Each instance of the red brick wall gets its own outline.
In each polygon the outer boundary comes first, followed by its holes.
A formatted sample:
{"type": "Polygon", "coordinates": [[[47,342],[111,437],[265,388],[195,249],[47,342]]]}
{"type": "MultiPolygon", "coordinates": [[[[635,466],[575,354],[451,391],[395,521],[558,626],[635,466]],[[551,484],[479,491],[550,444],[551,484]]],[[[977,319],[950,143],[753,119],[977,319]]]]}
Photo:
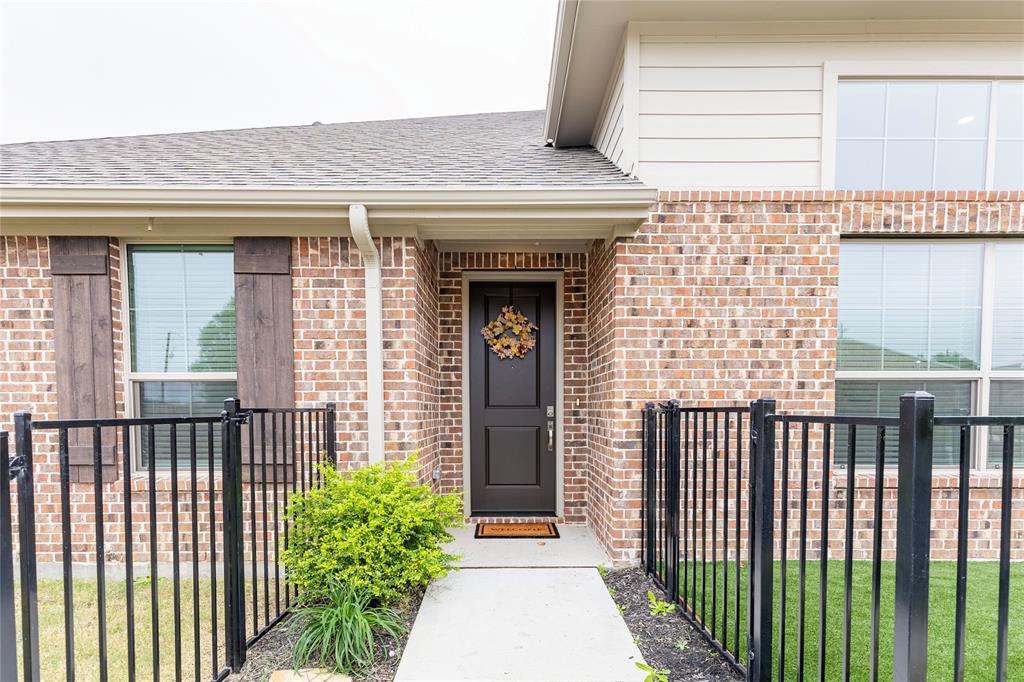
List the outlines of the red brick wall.
{"type": "MultiPolygon", "coordinates": [[[[390,460],[420,449],[420,480],[429,480],[435,467],[441,467],[440,490],[462,489],[462,272],[471,269],[557,269],[565,272],[565,521],[589,522],[617,561],[635,560],[639,546],[640,503],[639,408],[648,400],[672,397],[694,404],[743,404],[760,395],[776,397],[781,410],[824,413],[833,411],[837,309],[838,252],[840,235],[1024,235],[1022,193],[752,192],[663,192],[636,237],[592,244],[589,253],[443,253],[410,237],[379,237],[384,283],[386,455],[390,460]]],[[[293,239],[293,321],[297,403],[303,407],[334,400],[338,406],[339,459],[344,467],[367,463],[364,274],[358,251],[350,238],[293,239]]],[[[56,418],[52,304],[47,239],[31,237],[0,237],[0,416],[29,408],[37,418],[56,418]]],[[[52,442],[39,448],[40,550],[52,559],[58,557],[56,465],[52,442]]],[[[972,551],[987,557],[998,529],[995,477],[977,476],[972,504],[972,551]]],[[[126,359],[121,334],[124,318],[120,281],[120,249],[111,244],[117,408],[124,413],[123,375],[126,359]]],[[[936,474],[935,547],[948,549],[955,526],[955,477],[936,474]]],[[[111,514],[109,551],[117,555],[122,481],[104,485],[104,502],[111,514]]],[[[84,537],[91,531],[92,484],[75,484],[72,504],[84,537]]],[[[843,474],[836,471],[832,481],[832,542],[842,542],[843,474]]],[[[856,507],[866,509],[872,498],[871,477],[859,477],[856,507]]],[[[1024,546],[1024,503],[1016,504],[1014,534],[1024,546]]],[[[1022,500],[1024,476],[1016,476],[1015,500],[1022,500]]],[[[149,483],[134,475],[132,485],[141,495],[149,483]]],[[[157,501],[166,510],[171,495],[161,487],[157,501]]],[[[811,492],[809,504],[820,508],[820,492],[811,492]]],[[[860,529],[857,550],[867,545],[860,529]]],[[[165,536],[160,552],[170,550],[165,536]]]]}
{"type": "Polygon", "coordinates": [[[420,481],[431,480],[433,470],[437,463],[437,442],[439,427],[437,348],[437,252],[433,246],[421,245],[412,237],[387,237],[379,240],[382,263],[382,293],[384,348],[385,458],[390,461],[404,458],[417,452],[420,481]]]}
{"type": "Polygon", "coordinates": [[[3,429],[11,429],[10,415],[19,410],[29,410],[43,418],[56,418],[55,363],[53,344],[52,290],[50,281],[48,240],[44,237],[0,237],[0,330],[0,414],[3,429]]]}
{"type": "Polygon", "coordinates": [[[438,252],[432,243],[421,245],[412,240],[411,247],[414,251],[415,284],[414,291],[415,302],[414,317],[414,370],[413,395],[419,422],[415,446],[419,451],[420,481],[433,481],[434,470],[440,466],[440,440],[443,426],[440,389],[439,308],[438,252]]]}
{"type": "MultiPolygon", "coordinates": [[[[355,245],[348,239],[309,238],[293,240],[293,324],[296,377],[296,401],[299,406],[319,405],[332,400],[338,403],[339,460],[343,463],[366,462],[363,271],[355,245]]],[[[13,412],[28,409],[36,420],[57,418],[53,340],[53,304],[47,238],[5,237],[0,240],[0,416],[13,439],[13,412]]],[[[43,432],[34,438],[34,459],[37,551],[41,562],[61,561],[59,472],[55,432],[43,432]]],[[[190,477],[184,468],[179,475],[177,499],[173,497],[170,476],[160,473],[156,488],[158,562],[169,562],[172,556],[171,508],[180,511],[178,543],[183,562],[192,560],[190,477]]],[[[125,476],[119,448],[118,478],[101,486],[105,553],[109,562],[123,562],[125,554],[125,476]]],[[[73,561],[95,562],[95,486],[91,481],[71,484],[69,497],[73,537],[73,561]]],[[[116,416],[125,415],[124,374],[127,360],[123,340],[124,310],[120,277],[120,247],[113,240],[110,249],[116,416]]],[[[198,559],[208,562],[212,531],[217,551],[221,553],[223,513],[218,498],[214,510],[210,510],[208,471],[198,471],[195,516],[198,527],[198,559]]],[[[132,539],[137,562],[148,559],[150,536],[148,522],[150,483],[145,473],[137,472],[130,476],[133,501],[132,539]]],[[[258,560],[262,560],[264,527],[269,535],[268,550],[273,556],[273,485],[267,485],[268,517],[264,526],[262,487],[243,487],[243,506],[247,523],[255,519],[255,547],[258,560]]],[[[245,527],[246,556],[252,556],[252,527],[245,527]]],[[[286,496],[283,484],[277,491],[280,501],[286,496]]],[[[220,487],[219,472],[212,479],[220,487]]]]}
{"type": "MultiPolygon", "coordinates": [[[[300,406],[319,405],[329,401],[336,401],[339,460],[345,465],[358,466],[368,463],[366,419],[366,336],[364,268],[358,249],[351,238],[300,238],[293,241],[294,340],[297,402],[300,406]]],[[[375,240],[381,258],[385,423],[385,459],[400,459],[419,449],[422,478],[427,479],[436,457],[437,401],[436,311],[437,303],[436,250],[431,246],[419,246],[412,237],[385,237],[375,240]]]]}
{"type": "MultiPolygon", "coordinates": [[[[53,335],[53,304],[47,239],[32,237],[0,237],[0,360],[0,414],[13,442],[13,412],[29,410],[34,420],[57,419],[53,335]]],[[[47,431],[34,438],[34,462],[37,553],[41,562],[58,562],[61,556],[59,473],[55,432],[47,431]]],[[[69,498],[73,538],[73,561],[95,562],[95,486],[91,483],[71,482],[69,498]]],[[[123,561],[125,536],[124,475],[101,486],[106,559],[113,562],[123,561]]],[[[122,335],[123,313],[120,288],[120,248],[112,242],[110,255],[115,363],[115,399],[119,416],[124,410],[123,374],[124,350],[122,335]]],[[[146,523],[148,481],[140,473],[130,477],[134,498],[133,538],[136,552],[148,551],[149,535],[146,523]]],[[[173,542],[169,524],[170,500],[170,480],[164,475],[157,490],[159,561],[169,561],[173,542]]],[[[208,477],[199,481],[198,514],[200,547],[208,547],[211,517],[206,492],[208,477]]],[[[183,530],[179,537],[183,557],[191,560],[190,503],[180,494],[183,530]]],[[[119,457],[118,468],[123,475],[123,467],[119,457]]],[[[201,559],[209,558],[204,549],[201,559]]]]}
{"type": "Polygon", "coordinates": [[[587,439],[589,446],[588,497],[588,521],[595,533],[608,545],[630,531],[640,511],[635,506],[637,502],[623,484],[623,477],[632,478],[632,474],[619,458],[623,449],[615,440],[613,428],[618,408],[617,391],[624,376],[620,363],[616,363],[616,347],[625,339],[617,336],[615,315],[616,297],[621,288],[621,281],[616,278],[616,248],[601,241],[594,244],[588,255],[588,299],[587,319],[589,342],[587,439]]]}
{"type": "MultiPolygon", "coordinates": [[[[827,414],[833,411],[837,320],[838,248],[841,234],[949,236],[1024,235],[1023,193],[935,192],[664,191],[635,239],[621,239],[614,246],[611,280],[615,292],[611,323],[614,348],[601,354],[614,364],[610,370],[593,361],[600,370],[594,385],[611,393],[592,414],[592,483],[595,526],[615,560],[637,558],[639,549],[640,464],[638,411],[646,400],[676,398],[685,404],[712,405],[744,404],[757,397],[776,397],[780,411],[827,414]],[[596,511],[609,507],[610,532],[596,511]],[[610,491],[608,503],[600,504],[602,488],[610,491]]],[[[972,558],[992,558],[999,525],[994,476],[978,477],[972,501],[972,558]]],[[[936,558],[949,558],[950,535],[955,527],[955,477],[937,473],[934,505],[936,558]]],[[[842,547],[845,502],[841,476],[832,477],[830,547],[842,547]]],[[[1024,476],[1015,476],[1014,555],[1024,558],[1024,503],[1024,476]]],[[[855,507],[867,510],[873,499],[872,477],[859,475],[855,507]]],[[[857,553],[862,557],[870,546],[870,530],[865,531],[858,512],[857,553]]],[[[590,254],[595,279],[601,247],[590,254]]],[[[820,492],[811,492],[809,503],[820,510],[820,492]]],[[[812,461],[812,471],[820,471],[820,459],[812,461]]],[[[892,542],[894,528],[887,529],[886,542],[892,542]]],[[[745,498],[738,518],[745,520],[745,498]]]]}
{"type": "Polygon", "coordinates": [[[350,238],[301,238],[293,240],[292,269],[293,301],[293,334],[296,393],[296,404],[301,407],[310,407],[333,401],[337,404],[337,433],[339,462],[344,466],[357,466],[367,463],[365,310],[363,267],[357,247],[350,238]]]}

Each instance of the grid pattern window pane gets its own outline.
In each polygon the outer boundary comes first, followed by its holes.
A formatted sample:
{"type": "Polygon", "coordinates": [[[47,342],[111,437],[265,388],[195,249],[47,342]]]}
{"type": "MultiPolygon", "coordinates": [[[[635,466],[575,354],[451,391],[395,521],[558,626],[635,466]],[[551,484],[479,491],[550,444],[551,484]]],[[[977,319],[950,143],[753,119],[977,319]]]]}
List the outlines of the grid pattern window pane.
{"type": "MultiPolygon", "coordinates": [[[[931,381],[895,380],[874,381],[864,380],[841,380],[836,382],[836,413],[842,415],[871,416],[899,416],[899,395],[915,391],[927,391],[935,396],[935,414],[945,416],[970,415],[972,408],[972,382],[940,380],[931,381]]],[[[959,430],[952,427],[936,427],[934,435],[933,463],[940,466],[955,466],[959,461],[959,430]]],[[[873,465],[875,460],[875,427],[861,427],[857,428],[856,466],[873,465]]],[[[848,427],[837,427],[835,439],[835,462],[843,466],[848,460],[849,432],[848,427]]],[[[886,431],[886,463],[896,464],[898,452],[898,432],[894,427],[886,431]]]]}
{"type": "Polygon", "coordinates": [[[964,242],[937,244],[843,242],[840,249],[838,370],[977,370],[980,359],[980,332],[983,258],[983,245],[964,242]]]}
{"type": "Polygon", "coordinates": [[[129,269],[132,370],[138,372],[233,372],[236,368],[233,257],[231,246],[140,245],[129,247],[129,269]]]}
{"type": "Polygon", "coordinates": [[[1003,81],[996,84],[998,91],[998,101],[994,166],[993,188],[1001,190],[1017,190],[1024,186],[1024,81],[1003,81]]]}
{"type": "MultiPolygon", "coordinates": [[[[131,370],[134,395],[140,418],[153,418],[219,415],[225,399],[236,396],[237,388],[234,379],[236,364],[233,251],[230,245],[129,245],[127,250],[131,370]]],[[[171,438],[169,426],[157,426],[154,431],[154,448],[150,448],[148,427],[142,427],[138,447],[141,467],[170,467],[171,438]]],[[[196,466],[208,465],[209,458],[220,459],[220,433],[215,434],[212,453],[209,445],[207,427],[197,427],[196,466]]],[[[178,426],[176,438],[179,468],[190,466],[190,428],[178,426]]]]}
{"type": "MultiPolygon", "coordinates": [[[[221,413],[225,399],[236,396],[236,381],[143,381],[136,384],[138,394],[139,416],[143,418],[156,418],[217,415],[221,413]]],[[[158,426],[154,435],[155,457],[149,446],[147,428],[143,429],[141,448],[142,466],[147,468],[153,458],[158,468],[170,467],[170,426],[158,426]]],[[[188,425],[179,425],[176,431],[178,466],[190,466],[190,433],[188,425]]],[[[196,458],[198,467],[207,464],[210,454],[207,427],[200,424],[197,428],[196,458]]],[[[213,454],[216,462],[221,457],[219,425],[214,427],[213,454]]]]}
{"type": "MultiPolygon", "coordinates": [[[[991,382],[989,413],[994,416],[1017,416],[1024,413],[1024,380],[995,380],[991,382]]],[[[1003,429],[999,427],[989,427],[989,442],[988,461],[990,468],[1001,468],[1002,460],[1003,436],[1003,429]]],[[[1015,466],[1024,465],[1024,427],[1017,426],[1014,431],[1013,461],[1015,466]]]]}
{"type": "MultiPolygon", "coordinates": [[[[993,335],[992,368],[996,370],[1024,370],[1024,241],[999,243],[994,246],[995,274],[995,289],[993,295],[993,335]]],[[[1024,409],[1024,401],[1020,404],[1024,409]]]]}
{"type": "MultiPolygon", "coordinates": [[[[989,122],[993,83],[989,81],[900,80],[840,80],[837,94],[836,187],[842,189],[982,189],[986,186],[989,122]]],[[[1012,165],[1014,149],[1008,145],[1003,151],[1004,163],[1012,165]]]]}

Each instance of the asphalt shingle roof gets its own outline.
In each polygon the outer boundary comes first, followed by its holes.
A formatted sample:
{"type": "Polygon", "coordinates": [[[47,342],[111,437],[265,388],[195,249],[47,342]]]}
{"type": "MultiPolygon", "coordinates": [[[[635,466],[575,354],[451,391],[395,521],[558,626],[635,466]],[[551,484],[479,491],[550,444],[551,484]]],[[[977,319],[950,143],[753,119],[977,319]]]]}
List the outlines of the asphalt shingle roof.
{"type": "Polygon", "coordinates": [[[592,148],[558,149],[544,146],[542,110],[412,119],[278,127],[13,144],[0,146],[0,185],[134,185],[138,186],[309,187],[333,188],[362,187],[522,186],[561,187],[639,185],[592,148]]]}

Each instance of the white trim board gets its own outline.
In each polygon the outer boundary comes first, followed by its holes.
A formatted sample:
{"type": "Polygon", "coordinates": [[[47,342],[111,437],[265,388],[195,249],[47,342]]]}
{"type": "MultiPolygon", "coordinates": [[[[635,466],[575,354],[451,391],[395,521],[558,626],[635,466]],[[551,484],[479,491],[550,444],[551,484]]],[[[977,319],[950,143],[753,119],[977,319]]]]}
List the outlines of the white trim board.
{"type": "Polygon", "coordinates": [[[469,282],[485,281],[556,282],[556,323],[557,327],[556,344],[556,464],[556,517],[564,517],[564,398],[564,272],[547,270],[526,271],[522,270],[491,270],[486,271],[463,271],[461,276],[462,352],[461,364],[462,376],[461,386],[462,392],[461,420],[462,434],[463,494],[464,509],[471,513],[470,430],[469,389],[469,355],[468,350],[471,337],[469,327],[469,282]]]}
{"type": "Polygon", "coordinates": [[[133,238],[157,232],[174,239],[261,234],[301,236],[349,234],[348,209],[352,204],[364,204],[376,235],[379,228],[417,231],[422,239],[495,239],[501,226],[535,238],[584,239],[604,238],[611,227],[622,224],[640,225],[647,219],[649,206],[657,200],[657,189],[638,184],[571,188],[537,188],[515,187],[491,188],[374,189],[332,190],[308,188],[214,188],[26,186],[0,186],[0,217],[5,235],[96,234],[133,238]]]}

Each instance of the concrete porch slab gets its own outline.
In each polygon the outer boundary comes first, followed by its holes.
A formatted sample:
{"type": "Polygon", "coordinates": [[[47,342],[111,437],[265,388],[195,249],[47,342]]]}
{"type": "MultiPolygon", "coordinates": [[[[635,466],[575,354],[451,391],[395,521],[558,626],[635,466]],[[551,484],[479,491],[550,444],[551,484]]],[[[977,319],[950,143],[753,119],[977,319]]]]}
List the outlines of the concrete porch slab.
{"type": "Polygon", "coordinates": [[[624,682],[644,680],[645,674],[634,665],[643,659],[595,568],[482,568],[462,570],[430,584],[403,654],[395,680],[399,682],[514,680],[520,682],[624,682]]]}
{"type": "Polygon", "coordinates": [[[445,546],[446,550],[463,557],[458,566],[466,568],[529,567],[595,567],[599,565],[611,565],[611,561],[590,528],[584,525],[557,525],[560,537],[556,539],[493,538],[474,539],[475,523],[451,530],[454,541],[445,546]]]}

